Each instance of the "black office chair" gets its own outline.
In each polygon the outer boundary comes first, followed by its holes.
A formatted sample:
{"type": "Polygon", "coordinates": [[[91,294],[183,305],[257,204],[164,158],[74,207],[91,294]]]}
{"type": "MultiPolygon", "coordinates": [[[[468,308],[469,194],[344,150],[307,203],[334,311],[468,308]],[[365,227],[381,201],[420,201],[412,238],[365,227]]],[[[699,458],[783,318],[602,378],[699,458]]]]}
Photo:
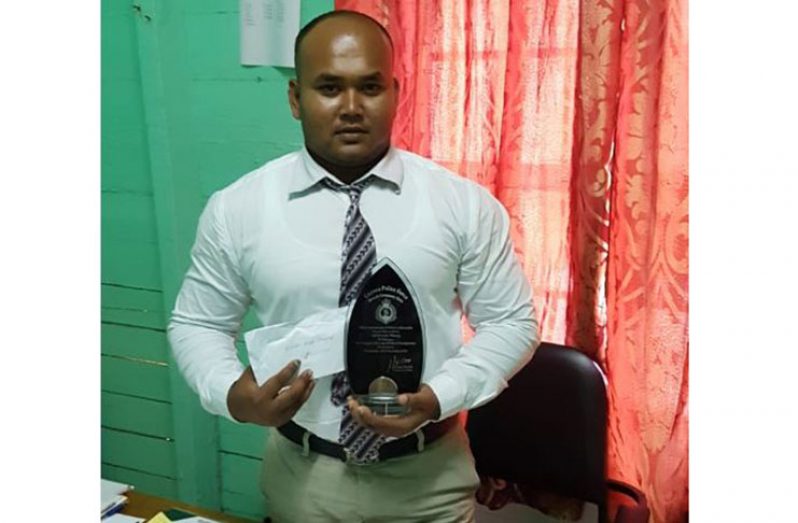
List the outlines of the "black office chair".
{"type": "Polygon", "coordinates": [[[532,360],[510,380],[508,389],[491,402],[469,412],[466,427],[480,477],[499,478],[533,492],[541,492],[593,503],[598,506],[599,522],[605,523],[611,520],[617,523],[647,522],[650,514],[645,497],[638,489],[617,481],[607,480],[605,459],[606,453],[607,409],[606,389],[603,373],[591,359],[573,348],[543,342],[532,360]]]}

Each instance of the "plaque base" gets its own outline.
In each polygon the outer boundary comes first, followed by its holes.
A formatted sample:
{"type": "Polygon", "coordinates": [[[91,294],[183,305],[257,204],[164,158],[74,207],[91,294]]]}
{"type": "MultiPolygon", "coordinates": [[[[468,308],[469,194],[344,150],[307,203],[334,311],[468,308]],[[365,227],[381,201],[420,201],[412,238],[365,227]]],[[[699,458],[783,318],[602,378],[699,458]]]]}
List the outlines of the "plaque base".
{"type": "Polygon", "coordinates": [[[355,397],[359,404],[368,407],[375,415],[382,416],[393,416],[403,415],[407,413],[409,409],[404,405],[399,404],[397,395],[392,393],[370,393],[372,394],[356,395],[355,397]]]}

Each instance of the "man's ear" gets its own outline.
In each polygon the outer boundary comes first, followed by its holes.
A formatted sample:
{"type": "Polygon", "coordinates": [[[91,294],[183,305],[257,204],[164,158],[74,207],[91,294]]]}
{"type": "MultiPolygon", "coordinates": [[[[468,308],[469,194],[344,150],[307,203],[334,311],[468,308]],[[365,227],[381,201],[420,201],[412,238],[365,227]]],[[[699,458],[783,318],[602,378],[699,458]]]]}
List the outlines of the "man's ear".
{"type": "Polygon", "coordinates": [[[299,85],[297,79],[290,79],[289,84],[288,93],[289,103],[293,117],[298,120],[300,119],[299,98],[299,85]]]}

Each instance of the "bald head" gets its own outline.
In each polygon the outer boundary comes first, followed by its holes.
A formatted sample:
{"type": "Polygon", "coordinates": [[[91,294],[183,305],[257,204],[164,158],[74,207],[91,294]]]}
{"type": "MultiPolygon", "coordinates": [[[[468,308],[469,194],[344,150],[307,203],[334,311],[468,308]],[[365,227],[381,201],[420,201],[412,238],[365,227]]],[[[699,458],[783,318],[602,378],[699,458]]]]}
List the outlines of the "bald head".
{"type": "Polygon", "coordinates": [[[325,49],[333,38],[350,36],[358,38],[364,38],[385,47],[385,51],[392,67],[393,53],[393,42],[387,30],[376,20],[364,14],[355,11],[341,10],[335,10],[323,14],[313,19],[300,30],[295,40],[294,49],[294,58],[296,74],[300,76],[303,63],[308,54],[320,49],[325,49]]]}

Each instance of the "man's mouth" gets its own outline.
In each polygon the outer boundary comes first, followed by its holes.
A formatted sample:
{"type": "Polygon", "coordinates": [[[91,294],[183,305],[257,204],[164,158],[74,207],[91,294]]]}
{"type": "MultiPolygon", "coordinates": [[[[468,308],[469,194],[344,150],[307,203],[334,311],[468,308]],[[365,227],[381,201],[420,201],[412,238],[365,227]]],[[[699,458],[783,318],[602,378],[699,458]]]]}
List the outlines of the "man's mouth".
{"type": "Polygon", "coordinates": [[[366,134],[367,130],[361,127],[343,127],[336,130],[335,134],[349,135],[366,134]]]}
{"type": "Polygon", "coordinates": [[[344,127],[336,130],[335,134],[338,139],[345,144],[358,144],[363,142],[368,132],[365,128],[359,127],[344,127]]]}

